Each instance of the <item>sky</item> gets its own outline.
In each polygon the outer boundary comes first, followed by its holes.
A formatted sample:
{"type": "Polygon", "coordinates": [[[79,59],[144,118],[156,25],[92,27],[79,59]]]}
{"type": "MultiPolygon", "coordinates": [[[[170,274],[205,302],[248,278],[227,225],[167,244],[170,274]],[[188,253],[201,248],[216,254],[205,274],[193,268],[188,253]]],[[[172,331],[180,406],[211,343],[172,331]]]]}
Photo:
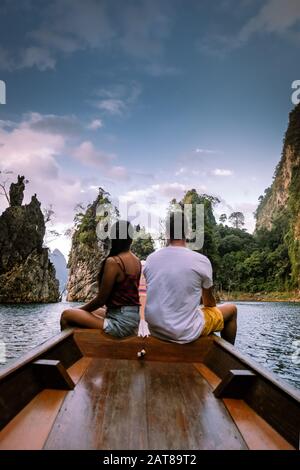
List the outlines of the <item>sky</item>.
{"type": "MultiPolygon", "coordinates": [[[[6,83],[6,104],[0,104],[0,169],[26,175],[29,181],[26,190],[26,202],[35,192],[44,208],[51,205],[55,214],[50,228],[62,232],[72,225],[75,206],[79,203],[88,204],[95,199],[99,185],[109,192],[116,203],[138,202],[143,214],[157,210],[163,212],[170,199],[182,197],[185,191],[192,188],[218,197],[222,201],[215,209],[216,216],[241,210],[246,216],[246,229],[253,231],[255,224],[253,216],[259,197],[271,183],[275,167],[280,158],[283,138],[292,104],[292,81],[299,79],[300,5],[299,0],[99,0],[1,1],[0,5],[0,79],[6,83]]],[[[58,247],[67,255],[70,247],[70,240],[63,236],[49,241],[51,248],[58,247]]],[[[0,200],[0,212],[6,207],[3,196],[0,200]]]]}

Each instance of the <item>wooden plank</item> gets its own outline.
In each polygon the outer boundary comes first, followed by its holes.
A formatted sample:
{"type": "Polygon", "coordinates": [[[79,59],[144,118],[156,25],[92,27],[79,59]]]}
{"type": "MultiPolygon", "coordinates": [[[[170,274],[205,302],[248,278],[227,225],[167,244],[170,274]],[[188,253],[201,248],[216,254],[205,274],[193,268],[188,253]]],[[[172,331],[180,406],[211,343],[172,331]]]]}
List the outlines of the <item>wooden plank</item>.
{"type": "Polygon", "coordinates": [[[206,380],[210,385],[214,390],[221,382],[221,379],[210,369],[204,364],[202,363],[193,363],[194,366],[206,380]]]}
{"type": "MultiPolygon", "coordinates": [[[[295,448],[290,444],[248,405],[242,400],[225,398],[223,402],[242,435],[250,450],[292,450],[295,448]]],[[[207,381],[214,390],[220,383],[221,379],[206,366],[198,363],[199,364],[194,364],[195,367],[207,381]]]]}
{"type": "MultiPolygon", "coordinates": [[[[249,357],[243,354],[239,351],[231,344],[226,341],[220,337],[213,335],[213,344],[223,352],[227,352],[227,356],[231,356],[233,360],[233,364],[239,364],[241,365],[240,369],[245,369],[252,370],[257,373],[257,375],[261,376],[288,395],[293,398],[300,404],[300,392],[296,389],[283,380],[275,374],[264,367],[249,357]]],[[[220,373],[219,375],[223,378],[227,372],[222,366],[219,367],[220,373]]],[[[212,347],[209,352],[215,352],[217,348],[212,347]]],[[[206,364],[209,360],[209,354],[205,359],[206,364]]],[[[218,365],[216,362],[215,369],[218,365]]],[[[236,368],[233,365],[232,369],[236,368]]],[[[224,357],[226,356],[224,353],[224,357]]]]}
{"type": "Polygon", "coordinates": [[[226,398],[224,399],[224,403],[230,414],[247,443],[249,449],[256,450],[295,450],[295,448],[290,444],[251,408],[243,400],[226,398]]]}
{"type": "Polygon", "coordinates": [[[244,397],[245,402],[260,416],[295,448],[298,448],[299,442],[300,418],[300,393],[295,389],[277,378],[271,373],[258,364],[237,352],[234,347],[223,340],[219,338],[215,338],[213,347],[205,358],[204,363],[223,380],[230,369],[248,369],[256,374],[257,378],[244,397]]]}
{"type": "Polygon", "coordinates": [[[169,364],[165,363],[155,364],[147,364],[146,370],[148,427],[149,449],[168,450],[180,449],[191,450],[246,449],[247,446],[222,403],[214,397],[210,388],[206,382],[195,369],[192,364],[169,364]]]}
{"type": "MultiPolygon", "coordinates": [[[[66,391],[58,390],[43,390],[26,406],[0,431],[0,450],[38,450],[42,449],[51,429],[60,408],[67,393],[66,391]]],[[[76,384],[79,381],[91,360],[87,358],[82,358],[67,370],[70,375],[76,384]]]]}
{"type": "Polygon", "coordinates": [[[33,399],[43,388],[43,386],[37,377],[33,366],[33,362],[38,359],[51,359],[60,360],[64,367],[68,368],[82,356],[82,355],[73,337],[73,329],[57,335],[31,351],[21,358],[15,361],[0,372],[0,430],[33,399]],[[18,389],[18,394],[14,393],[18,389]]]}
{"type": "Polygon", "coordinates": [[[0,450],[37,450],[42,448],[64,399],[66,392],[62,390],[46,390],[42,391],[32,399],[30,403],[26,406],[4,427],[0,433],[0,450]]]}
{"type": "Polygon", "coordinates": [[[143,371],[144,364],[137,361],[125,361],[93,359],[83,378],[74,391],[70,392],[59,414],[45,447],[47,449],[142,449],[147,447],[147,433],[145,405],[145,395],[143,371]]]}
{"type": "Polygon", "coordinates": [[[69,390],[73,389],[75,385],[71,378],[64,367],[60,361],[56,360],[52,360],[40,359],[33,362],[33,367],[39,381],[41,381],[43,388],[54,389],[69,390]]]}
{"type": "Polygon", "coordinates": [[[45,449],[162,449],[231,448],[237,449],[246,448],[245,443],[222,403],[214,397],[209,387],[191,365],[170,363],[94,359],[76,389],[68,394],[45,445],[45,449]]]}
{"type": "Polygon", "coordinates": [[[231,369],[221,382],[214,390],[214,395],[218,398],[244,398],[245,394],[249,392],[249,388],[253,385],[256,378],[256,375],[252,372],[248,370],[243,370],[231,369]]]}
{"type": "Polygon", "coordinates": [[[129,359],[136,360],[138,352],[145,348],[146,354],[142,360],[147,361],[188,362],[202,361],[210,349],[213,344],[213,336],[203,338],[187,344],[179,344],[160,340],[154,337],[142,338],[135,336],[119,339],[106,334],[99,330],[75,330],[74,334],[75,340],[84,356],[114,359],[129,359]]]}
{"type": "MultiPolygon", "coordinates": [[[[32,349],[5,367],[1,368],[0,373],[0,384],[6,376],[11,374],[15,371],[39,358],[61,344],[63,344],[69,338],[73,338],[73,330],[69,329],[64,331],[57,335],[51,338],[40,345],[32,349]]],[[[58,356],[56,359],[60,359],[58,356]]]]}

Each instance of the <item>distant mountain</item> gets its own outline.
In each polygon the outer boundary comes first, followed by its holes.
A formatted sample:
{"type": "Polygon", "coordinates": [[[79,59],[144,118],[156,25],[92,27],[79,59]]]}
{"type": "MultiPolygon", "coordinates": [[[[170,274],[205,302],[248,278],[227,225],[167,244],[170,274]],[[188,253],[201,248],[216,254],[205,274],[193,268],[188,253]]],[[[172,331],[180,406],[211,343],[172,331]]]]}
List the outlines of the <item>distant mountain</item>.
{"type": "Polygon", "coordinates": [[[59,289],[61,293],[65,290],[67,285],[68,275],[67,263],[65,258],[61,251],[57,249],[53,249],[55,250],[49,254],[50,259],[55,268],[56,274],[56,278],[58,279],[59,283],[59,289]]]}

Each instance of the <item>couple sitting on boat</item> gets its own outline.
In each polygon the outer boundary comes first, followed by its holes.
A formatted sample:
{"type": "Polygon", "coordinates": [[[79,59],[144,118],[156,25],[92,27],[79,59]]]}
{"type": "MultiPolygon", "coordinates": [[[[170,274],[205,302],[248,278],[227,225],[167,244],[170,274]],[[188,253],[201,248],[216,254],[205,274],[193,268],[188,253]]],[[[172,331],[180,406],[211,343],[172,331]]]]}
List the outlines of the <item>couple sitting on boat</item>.
{"type": "MultiPolygon", "coordinates": [[[[225,304],[217,307],[213,292],[212,267],[208,258],[187,248],[184,232],[184,224],[182,224],[182,237],[178,239],[177,229],[175,233],[175,213],[171,213],[169,223],[168,246],[153,253],[147,258],[143,272],[146,280],[147,288],[145,311],[145,318],[148,323],[151,334],[161,339],[182,343],[192,342],[201,336],[206,336],[215,331],[220,331],[222,337],[233,344],[235,340],[237,324],[237,310],[234,304],[225,304]],[[201,297],[203,306],[199,306],[201,297]]],[[[118,221],[112,229],[114,236],[111,240],[110,253],[102,265],[98,276],[99,290],[96,298],[79,308],[71,308],[64,311],[61,318],[61,327],[76,326],[86,328],[101,328],[107,333],[116,337],[123,337],[136,334],[140,320],[140,302],[139,287],[142,269],[141,261],[130,251],[132,240],[130,236],[132,227],[128,221],[118,221]],[[127,238],[123,237],[126,232],[127,238]]]]}

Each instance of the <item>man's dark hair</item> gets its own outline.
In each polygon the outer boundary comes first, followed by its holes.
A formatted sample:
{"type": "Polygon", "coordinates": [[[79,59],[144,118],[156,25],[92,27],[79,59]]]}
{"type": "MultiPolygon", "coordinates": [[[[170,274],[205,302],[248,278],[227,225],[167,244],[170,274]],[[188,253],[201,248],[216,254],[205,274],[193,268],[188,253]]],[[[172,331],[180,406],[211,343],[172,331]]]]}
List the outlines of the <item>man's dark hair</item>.
{"type": "Polygon", "coordinates": [[[172,211],[168,214],[166,226],[167,238],[172,241],[175,240],[186,240],[187,236],[187,228],[188,230],[187,220],[182,210],[175,210],[177,211],[172,211]]]}

